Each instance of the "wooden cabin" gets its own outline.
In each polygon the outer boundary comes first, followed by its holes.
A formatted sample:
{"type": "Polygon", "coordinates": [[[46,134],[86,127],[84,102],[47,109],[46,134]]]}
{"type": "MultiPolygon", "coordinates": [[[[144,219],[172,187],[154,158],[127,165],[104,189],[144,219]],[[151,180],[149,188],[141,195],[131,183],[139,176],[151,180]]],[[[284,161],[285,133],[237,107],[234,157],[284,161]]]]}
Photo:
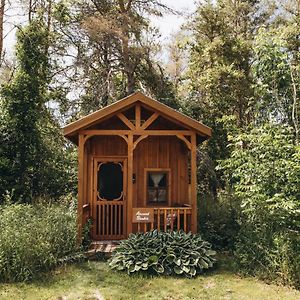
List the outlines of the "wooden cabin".
{"type": "Polygon", "coordinates": [[[92,219],[92,240],[117,240],[126,238],[130,233],[154,229],[163,230],[172,230],[197,231],[197,205],[196,146],[211,136],[211,129],[203,124],[157,101],[146,96],[139,91],[106,107],[84,117],[64,127],[64,136],[78,146],[78,234],[81,238],[82,228],[88,219],[92,219]]]}

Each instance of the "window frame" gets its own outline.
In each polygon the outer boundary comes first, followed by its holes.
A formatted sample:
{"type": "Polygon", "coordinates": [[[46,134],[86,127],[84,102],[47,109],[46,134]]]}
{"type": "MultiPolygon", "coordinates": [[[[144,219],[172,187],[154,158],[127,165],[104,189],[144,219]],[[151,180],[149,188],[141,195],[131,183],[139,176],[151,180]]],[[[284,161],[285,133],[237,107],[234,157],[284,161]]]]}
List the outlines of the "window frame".
{"type": "Polygon", "coordinates": [[[155,206],[159,207],[170,206],[171,194],[171,172],[170,168],[144,168],[144,201],[145,207],[150,206],[155,206]],[[148,199],[148,174],[152,172],[162,173],[166,173],[167,175],[167,201],[165,202],[150,202],[148,199]]]}

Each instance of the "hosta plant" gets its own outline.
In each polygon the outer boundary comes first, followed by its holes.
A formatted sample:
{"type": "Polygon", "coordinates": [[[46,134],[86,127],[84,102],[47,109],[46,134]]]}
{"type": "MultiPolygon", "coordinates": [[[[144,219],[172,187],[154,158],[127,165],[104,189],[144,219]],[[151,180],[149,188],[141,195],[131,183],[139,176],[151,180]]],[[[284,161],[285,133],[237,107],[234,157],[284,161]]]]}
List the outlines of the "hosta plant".
{"type": "Polygon", "coordinates": [[[159,232],[156,230],[144,233],[131,234],[127,240],[123,240],[116,249],[109,263],[110,267],[115,270],[126,271],[130,274],[140,272],[169,275],[180,275],[188,277],[193,277],[207,269],[212,267],[215,260],[214,256],[217,253],[211,249],[211,244],[203,240],[200,235],[188,233],[182,231],[164,232],[159,232]]]}

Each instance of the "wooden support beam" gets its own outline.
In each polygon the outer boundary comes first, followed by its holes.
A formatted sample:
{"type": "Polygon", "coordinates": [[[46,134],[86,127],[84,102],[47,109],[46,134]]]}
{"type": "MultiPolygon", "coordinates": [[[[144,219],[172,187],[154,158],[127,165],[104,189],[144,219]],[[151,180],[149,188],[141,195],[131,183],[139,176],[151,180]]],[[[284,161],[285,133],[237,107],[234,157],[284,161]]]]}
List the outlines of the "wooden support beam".
{"type": "Polygon", "coordinates": [[[208,127],[170,108],[165,105],[146,96],[139,92],[136,93],[125,98],[122,101],[118,101],[113,104],[108,106],[66,126],[64,129],[64,135],[72,138],[79,131],[83,128],[86,128],[95,123],[102,121],[106,118],[117,113],[118,112],[129,108],[133,106],[138,104],[147,107],[152,110],[160,112],[165,118],[170,119],[174,123],[181,125],[186,126],[191,129],[196,131],[198,135],[203,135],[204,138],[208,138],[211,134],[211,128],[208,127]]]}
{"type": "Polygon", "coordinates": [[[77,215],[77,242],[78,246],[81,245],[82,239],[82,231],[83,213],[83,209],[84,189],[84,135],[80,134],[79,136],[78,155],[78,194],[77,215]]]}
{"type": "Polygon", "coordinates": [[[80,131],[80,134],[89,135],[126,135],[130,134],[135,135],[145,135],[164,136],[175,136],[177,135],[190,136],[194,134],[191,131],[187,130],[144,130],[140,129],[138,130],[84,130],[80,131]]]}
{"type": "Polygon", "coordinates": [[[191,135],[191,191],[192,217],[191,215],[192,220],[191,225],[191,229],[192,233],[196,233],[197,231],[197,159],[196,155],[197,155],[196,134],[191,135]]]}
{"type": "Polygon", "coordinates": [[[139,104],[138,103],[135,107],[135,124],[137,129],[139,129],[141,126],[141,105],[139,104]]]}
{"type": "Polygon", "coordinates": [[[160,115],[156,112],[150,116],[144,123],[141,127],[142,130],[143,128],[143,130],[149,127],[159,116],[160,115]]]}
{"type": "Polygon", "coordinates": [[[135,135],[146,135],[163,136],[175,136],[178,134],[185,135],[189,136],[192,135],[192,132],[187,130],[137,130],[132,132],[135,135]]]}
{"type": "Polygon", "coordinates": [[[127,233],[126,231],[127,237],[131,232],[132,234],[132,212],[133,192],[133,184],[132,180],[133,176],[133,135],[129,133],[128,138],[128,166],[127,171],[128,169],[127,183],[128,181],[127,188],[127,207],[126,211],[127,215],[127,233]]]}
{"type": "Polygon", "coordinates": [[[120,135],[122,134],[118,135],[119,136],[125,140],[128,145],[128,139],[126,135],[120,135]]]}
{"type": "Polygon", "coordinates": [[[133,149],[135,149],[139,142],[148,137],[148,135],[143,135],[141,136],[135,141],[133,145],[133,149]]]}
{"type": "Polygon", "coordinates": [[[191,142],[187,140],[185,136],[180,134],[175,135],[185,143],[189,150],[191,150],[191,142]]]}
{"type": "Polygon", "coordinates": [[[122,113],[118,113],[117,115],[120,120],[122,120],[122,121],[129,129],[134,130],[135,130],[135,127],[133,123],[132,125],[132,122],[122,113]]]}

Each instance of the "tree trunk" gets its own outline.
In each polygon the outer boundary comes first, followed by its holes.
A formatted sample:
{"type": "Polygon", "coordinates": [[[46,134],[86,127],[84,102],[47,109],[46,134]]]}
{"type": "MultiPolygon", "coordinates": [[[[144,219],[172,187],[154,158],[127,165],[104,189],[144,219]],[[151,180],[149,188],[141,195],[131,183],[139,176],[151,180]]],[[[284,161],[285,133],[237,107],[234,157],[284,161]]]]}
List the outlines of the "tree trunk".
{"type": "Polygon", "coordinates": [[[299,143],[299,126],[297,106],[297,90],[293,72],[293,69],[291,65],[290,67],[290,71],[292,82],[293,99],[292,112],[292,121],[294,125],[295,133],[295,144],[298,145],[299,143]]]}
{"type": "Polygon", "coordinates": [[[130,61],[130,55],[129,38],[128,11],[130,7],[131,2],[128,2],[128,4],[126,8],[123,0],[119,0],[118,3],[119,3],[120,11],[123,16],[122,39],[123,60],[124,70],[127,80],[127,86],[126,91],[127,95],[128,95],[134,92],[135,84],[134,68],[133,67],[130,61]]]}
{"type": "Polygon", "coordinates": [[[32,19],[33,7],[33,0],[29,0],[28,13],[28,19],[29,23],[30,23],[32,19]]]}
{"type": "Polygon", "coordinates": [[[0,67],[2,64],[3,46],[3,38],[4,40],[3,31],[4,16],[5,6],[5,0],[1,0],[0,13],[0,67]]]}

